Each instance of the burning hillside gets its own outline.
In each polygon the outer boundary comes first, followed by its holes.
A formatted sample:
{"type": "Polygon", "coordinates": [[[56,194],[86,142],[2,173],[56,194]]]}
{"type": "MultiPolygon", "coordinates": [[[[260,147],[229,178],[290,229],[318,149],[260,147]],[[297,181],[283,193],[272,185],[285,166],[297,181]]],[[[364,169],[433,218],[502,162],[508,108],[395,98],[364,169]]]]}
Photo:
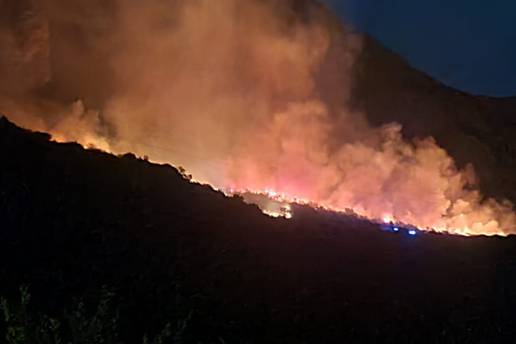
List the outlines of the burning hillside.
{"type": "MultiPolygon", "coordinates": [[[[0,292],[15,307],[20,284],[30,284],[29,322],[45,325],[43,313],[62,320],[59,333],[68,340],[69,316],[76,309],[70,300],[79,299],[88,317],[119,333],[119,343],[142,343],[142,335],[159,333],[165,323],[179,324],[182,343],[246,342],[251,343],[300,343],[385,342],[449,343],[474,342],[513,343],[516,291],[515,238],[473,238],[431,234],[417,237],[386,235],[368,221],[293,205],[293,219],[273,219],[235,198],[227,198],[207,187],[188,182],[171,166],[154,164],[129,154],[118,157],[74,144],[49,142],[49,135],[23,130],[0,118],[0,152],[3,158],[0,179],[0,292]],[[96,295],[107,286],[116,293],[112,305],[121,310],[113,321],[96,315],[96,295]]],[[[4,318],[0,316],[0,334],[6,335],[4,318]]],[[[98,333],[87,328],[82,330],[98,338],[98,333]]]]}
{"type": "Polygon", "coordinates": [[[116,153],[131,151],[154,161],[183,166],[197,180],[227,192],[265,194],[273,197],[273,209],[268,213],[289,216],[288,203],[300,202],[338,211],[350,211],[375,221],[386,219],[428,230],[466,235],[505,235],[516,232],[516,217],[511,203],[481,196],[472,166],[459,168],[449,154],[430,137],[409,139],[403,137],[401,125],[394,123],[373,127],[367,122],[367,114],[352,108],[355,63],[363,45],[361,36],[340,25],[324,8],[310,1],[249,0],[197,1],[117,1],[107,2],[44,0],[28,2],[12,10],[16,20],[2,23],[0,45],[8,52],[0,57],[0,68],[16,74],[1,85],[0,109],[24,127],[48,131],[59,141],[74,141],[116,153]]]}

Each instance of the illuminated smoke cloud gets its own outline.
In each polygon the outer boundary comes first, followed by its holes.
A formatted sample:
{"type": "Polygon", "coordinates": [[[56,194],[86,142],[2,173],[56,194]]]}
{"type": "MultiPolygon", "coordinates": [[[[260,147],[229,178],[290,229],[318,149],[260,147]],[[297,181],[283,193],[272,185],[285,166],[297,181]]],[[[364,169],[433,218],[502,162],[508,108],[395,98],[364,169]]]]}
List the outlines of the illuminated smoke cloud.
{"type": "Polygon", "coordinates": [[[484,199],[475,188],[472,169],[458,170],[450,157],[430,138],[409,142],[402,140],[400,125],[393,124],[371,129],[363,114],[351,111],[348,104],[352,82],[354,60],[361,48],[360,36],[343,27],[320,6],[308,1],[253,0],[125,1],[45,0],[40,2],[27,1],[24,8],[12,7],[20,20],[7,26],[5,17],[0,30],[0,72],[11,70],[9,78],[1,82],[0,109],[24,126],[51,131],[58,140],[72,140],[115,152],[132,151],[155,160],[183,166],[198,180],[226,190],[273,192],[289,199],[310,200],[322,206],[354,212],[372,219],[386,218],[420,227],[462,234],[504,234],[516,231],[512,204],[484,199]]]}

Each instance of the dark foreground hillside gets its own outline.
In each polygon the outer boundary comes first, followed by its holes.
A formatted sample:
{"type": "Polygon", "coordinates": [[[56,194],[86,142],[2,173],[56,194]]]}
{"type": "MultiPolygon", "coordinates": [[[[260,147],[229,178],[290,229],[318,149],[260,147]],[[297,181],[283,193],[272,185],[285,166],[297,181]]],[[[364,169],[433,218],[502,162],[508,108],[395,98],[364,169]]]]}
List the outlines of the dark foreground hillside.
{"type": "Polygon", "coordinates": [[[69,307],[74,298],[84,298],[86,305],[104,285],[114,289],[119,303],[121,340],[128,343],[140,343],[144,332],[156,333],[168,322],[184,321],[185,328],[181,341],[187,343],[348,343],[361,342],[412,343],[475,343],[514,342],[516,331],[516,241],[512,238],[468,238],[429,234],[414,236],[382,232],[374,225],[349,218],[297,208],[293,220],[272,219],[261,214],[255,207],[225,197],[209,188],[188,183],[171,166],[158,166],[131,156],[117,157],[71,144],[53,144],[45,134],[29,133],[1,118],[0,125],[0,295],[15,297],[19,285],[30,284],[32,311],[54,315],[69,307]]]}

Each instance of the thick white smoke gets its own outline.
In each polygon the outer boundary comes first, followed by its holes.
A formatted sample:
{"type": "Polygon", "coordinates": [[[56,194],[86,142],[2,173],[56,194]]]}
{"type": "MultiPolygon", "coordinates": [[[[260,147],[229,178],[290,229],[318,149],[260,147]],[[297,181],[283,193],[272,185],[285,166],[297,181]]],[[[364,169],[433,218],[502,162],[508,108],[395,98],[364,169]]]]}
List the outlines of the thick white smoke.
{"type": "Polygon", "coordinates": [[[353,210],[357,213],[375,219],[388,218],[422,227],[464,234],[502,234],[514,231],[516,222],[511,205],[484,199],[475,189],[473,172],[457,170],[452,159],[430,138],[408,143],[402,139],[400,125],[394,124],[372,129],[363,114],[352,112],[347,105],[352,85],[353,63],[361,46],[360,37],[342,27],[320,6],[309,1],[254,0],[168,0],[95,2],[83,0],[45,0],[26,4],[16,25],[25,35],[13,31],[13,25],[4,25],[0,31],[0,43],[9,53],[1,56],[0,64],[2,71],[18,65],[8,82],[16,84],[17,92],[10,92],[9,84],[1,83],[0,109],[25,126],[49,130],[60,140],[74,140],[116,152],[132,151],[156,160],[183,166],[197,179],[219,187],[243,190],[273,190],[290,198],[306,199],[328,207],[353,210]],[[72,102],[76,96],[85,100],[72,102]]]}

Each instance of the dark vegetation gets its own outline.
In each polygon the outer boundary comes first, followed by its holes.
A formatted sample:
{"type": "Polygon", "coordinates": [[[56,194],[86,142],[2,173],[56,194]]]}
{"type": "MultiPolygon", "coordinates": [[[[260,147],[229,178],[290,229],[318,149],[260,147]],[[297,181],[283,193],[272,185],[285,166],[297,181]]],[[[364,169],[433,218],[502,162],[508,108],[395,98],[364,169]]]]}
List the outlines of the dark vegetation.
{"type": "MultiPolygon", "coordinates": [[[[60,338],[78,343],[102,343],[94,340],[80,341],[72,338],[87,338],[88,332],[73,337],[70,315],[80,305],[84,308],[83,323],[89,324],[109,296],[109,308],[93,328],[105,329],[116,317],[116,329],[111,331],[121,343],[141,343],[144,336],[177,343],[319,343],[331,342],[448,343],[513,342],[516,334],[516,242],[514,238],[468,238],[429,234],[413,237],[382,232],[375,225],[355,219],[296,207],[293,220],[271,219],[236,198],[229,199],[205,186],[190,184],[173,167],[155,165],[131,155],[118,157],[72,144],[51,143],[47,135],[21,130],[3,118],[0,122],[0,222],[0,293],[13,310],[21,306],[19,287],[28,284],[31,297],[26,313],[31,320],[26,327],[28,333],[44,325],[52,335],[52,319],[60,324],[60,338]],[[169,336],[159,337],[167,327],[169,336]]],[[[1,322],[0,334],[6,332],[11,323],[1,322]]]]}
{"type": "MultiPolygon", "coordinates": [[[[13,303],[4,298],[0,299],[0,307],[5,323],[5,333],[4,338],[8,344],[41,343],[51,344],[64,343],[120,343],[118,329],[119,311],[113,307],[114,293],[103,287],[99,295],[98,305],[93,310],[81,301],[76,301],[73,308],[54,318],[44,314],[36,314],[29,309],[31,295],[27,286],[21,286],[20,291],[20,298],[19,303],[13,303]]],[[[173,330],[170,324],[165,325],[164,329],[152,340],[145,334],[142,338],[142,344],[161,344],[169,341],[180,342],[182,333],[187,325],[187,318],[173,330]]]]}

